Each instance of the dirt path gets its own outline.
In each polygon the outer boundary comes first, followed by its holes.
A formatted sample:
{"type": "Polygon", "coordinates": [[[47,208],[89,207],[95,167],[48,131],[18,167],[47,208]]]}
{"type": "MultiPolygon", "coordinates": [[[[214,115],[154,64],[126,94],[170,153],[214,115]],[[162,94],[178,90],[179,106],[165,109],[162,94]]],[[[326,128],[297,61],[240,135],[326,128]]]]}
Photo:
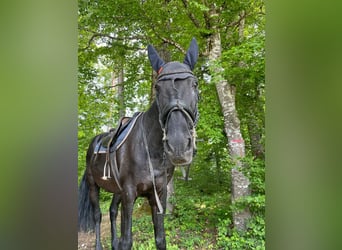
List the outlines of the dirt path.
{"type": "MultiPolygon", "coordinates": [[[[78,236],[78,250],[82,249],[83,250],[93,250],[95,247],[95,234],[93,233],[80,233],[79,231],[78,236]]],[[[110,228],[110,223],[109,214],[103,214],[101,225],[101,241],[103,245],[105,242],[110,241],[110,233],[111,235],[110,228]]],[[[104,247],[104,249],[110,249],[105,247],[104,247]]]]}

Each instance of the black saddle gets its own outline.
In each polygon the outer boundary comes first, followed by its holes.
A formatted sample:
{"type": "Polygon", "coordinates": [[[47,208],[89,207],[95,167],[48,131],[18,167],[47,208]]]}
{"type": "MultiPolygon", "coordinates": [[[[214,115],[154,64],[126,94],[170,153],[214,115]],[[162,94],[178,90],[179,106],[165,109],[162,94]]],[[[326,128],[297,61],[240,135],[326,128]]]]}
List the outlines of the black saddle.
{"type": "Polygon", "coordinates": [[[116,150],[123,144],[130,133],[135,124],[137,119],[142,113],[141,112],[137,112],[132,116],[134,117],[122,117],[119,122],[118,126],[115,128],[110,129],[109,134],[101,139],[97,144],[94,150],[95,155],[96,154],[107,153],[109,148],[109,152],[113,152],[116,150]]]}

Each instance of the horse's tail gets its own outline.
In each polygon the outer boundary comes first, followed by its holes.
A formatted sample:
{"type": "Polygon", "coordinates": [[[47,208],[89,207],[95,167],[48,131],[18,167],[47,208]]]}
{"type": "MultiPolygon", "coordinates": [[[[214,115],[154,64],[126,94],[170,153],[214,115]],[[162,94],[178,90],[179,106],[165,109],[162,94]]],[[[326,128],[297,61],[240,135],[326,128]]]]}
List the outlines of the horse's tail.
{"type": "Polygon", "coordinates": [[[93,231],[95,228],[95,224],[93,214],[93,209],[92,205],[90,201],[89,192],[89,186],[86,179],[86,170],[83,176],[79,187],[78,199],[78,231],[85,231],[83,232],[93,231]]]}

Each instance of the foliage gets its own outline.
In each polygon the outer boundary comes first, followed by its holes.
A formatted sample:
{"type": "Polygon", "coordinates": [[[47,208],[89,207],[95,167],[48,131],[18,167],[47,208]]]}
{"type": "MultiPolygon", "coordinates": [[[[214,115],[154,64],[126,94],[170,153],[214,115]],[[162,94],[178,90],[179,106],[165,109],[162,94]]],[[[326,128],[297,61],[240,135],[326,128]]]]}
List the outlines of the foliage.
{"type": "Polygon", "coordinates": [[[233,212],[248,207],[252,213],[252,217],[248,224],[246,232],[239,232],[232,228],[226,226],[232,223],[230,217],[220,220],[218,227],[217,245],[223,249],[265,249],[265,170],[264,161],[250,157],[246,157],[243,161],[247,164],[247,168],[242,169],[251,182],[252,195],[238,201],[230,205],[230,211],[233,212]]]}
{"type": "Polygon", "coordinates": [[[261,250],[265,250],[265,223],[264,219],[260,217],[256,217],[251,224],[249,223],[247,232],[239,232],[233,229],[231,230],[227,229],[226,224],[231,222],[229,219],[222,221],[219,226],[218,241],[217,247],[220,249],[239,250],[239,249],[254,250],[256,249],[261,250]]]}
{"type": "Polygon", "coordinates": [[[232,223],[230,218],[228,218],[221,220],[218,225],[217,243],[217,247],[220,249],[238,250],[242,249],[255,250],[255,249],[264,250],[265,248],[265,221],[263,217],[259,216],[255,216],[248,224],[248,229],[244,232],[239,232],[235,229],[229,228],[225,225],[232,223]]]}

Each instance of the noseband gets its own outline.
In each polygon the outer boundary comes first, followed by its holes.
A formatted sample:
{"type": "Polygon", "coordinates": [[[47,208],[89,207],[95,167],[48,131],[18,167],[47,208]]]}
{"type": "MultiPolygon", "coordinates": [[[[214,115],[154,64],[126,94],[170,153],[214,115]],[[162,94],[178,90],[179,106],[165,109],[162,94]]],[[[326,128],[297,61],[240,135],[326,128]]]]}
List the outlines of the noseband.
{"type": "Polygon", "coordinates": [[[182,100],[176,99],[175,99],[163,108],[164,109],[160,111],[160,123],[162,128],[165,128],[167,125],[171,113],[175,111],[181,111],[190,122],[192,127],[195,125],[197,111],[194,111],[194,112],[188,107],[186,105],[182,100]]]}

